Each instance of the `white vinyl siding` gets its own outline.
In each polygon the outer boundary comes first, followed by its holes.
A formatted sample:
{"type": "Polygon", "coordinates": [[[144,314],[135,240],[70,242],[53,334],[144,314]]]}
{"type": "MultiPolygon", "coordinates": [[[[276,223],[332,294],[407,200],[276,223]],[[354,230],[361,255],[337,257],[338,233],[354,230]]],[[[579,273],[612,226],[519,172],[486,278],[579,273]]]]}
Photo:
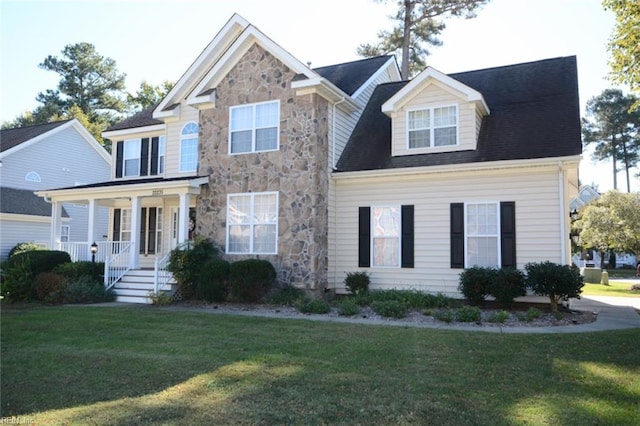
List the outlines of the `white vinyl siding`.
{"type": "Polygon", "coordinates": [[[450,205],[453,199],[468,203],[484,203],[488,201],[505,200],[514,201],[519,208],[516,226],[518,268],[524,268],[525,263],[547,260],[564,263],[566,254],[562,252],[560,240],[563,236],[561,230],[560,192],[557,165],[540,167],[522,167],[500,171],[494,170],[402,175],[395,175],[386,177],[334,178],[335,185],[331,203],[336,212],[330,231],[329,279],[331,287],[343,288],[344,273],[358,271],[358,207],[363,206],[415,205],[414,228],[415,253],[414,268],[406,269],[376,268],[371,275],[371,289],[403,288],[458,295],[457,289],[460,270],[450,269],[450,205]]]}
{"type": "Polygon", "coordinates": [[[230,107],[230,113],[229,154],[240,154],[254,152],[271,151],[278,150],[279,144],[279,131],[280,101],[270,101],[261,103],[242,105],[230,107]]]}
{"type": "Polygon", "coordinates": [[[274,192],[261,193],[227,194],[227,227],[226,246],[228,254],[277,254],[278,194],[274,192]]]}
{"type": "Polygon", "coordinates": [[[164,177],[169,178],[179,176],[181,173],[180,166],[181,154],[180,145],[181,135],[184,125],[189,122],[198,122],[199,118],[199,113],[197,109],[188,107],[186,108],[181,108],[180,119],[174,122],[168,122],[166,125],[166,131],[165,164],[164,177]]]}

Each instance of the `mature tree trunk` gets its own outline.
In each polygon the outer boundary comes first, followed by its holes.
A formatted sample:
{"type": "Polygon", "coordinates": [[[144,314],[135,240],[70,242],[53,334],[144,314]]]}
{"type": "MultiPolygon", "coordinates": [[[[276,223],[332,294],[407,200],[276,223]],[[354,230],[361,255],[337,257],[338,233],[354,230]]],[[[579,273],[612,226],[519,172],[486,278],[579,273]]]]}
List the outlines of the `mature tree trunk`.
{"type": "Polygon", "coordinates": [[[403,37],[402,50],[401,77],[404,81],[409,79],[409,66],[411,30],[412,30],[412,23],[411,19],[414,3],[412,0],[404,0],[404,5],[405,9],[404,18],[403,37]]]}

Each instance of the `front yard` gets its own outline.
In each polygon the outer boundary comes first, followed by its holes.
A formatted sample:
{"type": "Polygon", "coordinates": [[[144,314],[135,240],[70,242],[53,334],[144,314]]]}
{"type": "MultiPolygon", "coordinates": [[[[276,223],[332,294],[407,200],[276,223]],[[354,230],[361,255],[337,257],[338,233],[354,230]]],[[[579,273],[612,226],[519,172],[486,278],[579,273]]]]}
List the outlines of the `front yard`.
{"type": "Polygon", "coordinates": [[[372,424],[639,424],[640,383],[639,350],[640,329],[597,333],[533,335],[514,335],[345,324],[160,310],[150,307],[68,307],[2,306],[1,414],[44,424],[293,424],[326,423],[372,424]]]}

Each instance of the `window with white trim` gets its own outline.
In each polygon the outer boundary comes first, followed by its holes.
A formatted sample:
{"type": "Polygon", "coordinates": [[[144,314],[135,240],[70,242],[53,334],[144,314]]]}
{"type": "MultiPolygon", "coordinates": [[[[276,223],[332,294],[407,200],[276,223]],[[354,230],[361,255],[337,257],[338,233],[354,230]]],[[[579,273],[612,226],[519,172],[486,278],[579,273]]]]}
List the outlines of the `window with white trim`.
{"type": "Polygon", "coordinates": [[[500,224],[499,203],[465,203],[466,263],[467,267],[475,266],[484,267],[500,267],[500,224]]]}
{"type": "Polygon", "coordinates": [[[141,143],[141,139],[131,139],[124,141],[124,147],[123,162],[124,172],[123,174],[125,177],[130,176],[139,176],[140,172],[141,143]]]}
{"type": "Polygon", "coordinates": [[[61,225],[60,240],[60,242],[69,242],[70,240],[70,225],[61,225]]]}
{"type": "Polygon", "coordinates": [[[132,230],[131,215],[131,209],[121,209],[120,226],[119,230],[120,234],[118,241],[131,241],[132,230]]]}
{"type": "Polygon", "coordinates": [[[260,193],[229,194],[227,198],[227,221],[226,252],[232,254],[277,254],[278,195],[277,191],[260,193]]]}
{"type": "Polygon", "coordinates": [[[25,177],[25,181],[30,182],[41,182],[41,178],[39,174],[37,172],[33,171],[29,172],[28,172],[25,177]]]}
{"type": "MultiPolygon", "coordinates": [[[[165,160],[166,144],[166,140],[165,136],[161,136],[159,137],[158,146],[158,160],[157,158],[158,163],[157,170],[160,175],[164,174],[165,160]]],[[[154,161],[153,157],[151,161],[154,161]]]]}
{"type": "Polygon", "coordinates": [[[430,108],[408,111],[407,121],[408,135],[408,149],[428,148],[457,145],[458,121],[458,109],[456,105],[443,107],[430,108]]]}
{"type": "Polygon", "coordinates": [[[196,171],[197,167],[198,153],[198,137],[199,127],[196,122],[190,122],[185,124],[181,132],[180,143],[180,172],[187,172],[196,171]]]}
{"type": "Polygon", "coordinates": [[[399,267],[400,263],[401,213],[400,206],[394,206],[390,207],[371,207],[371,218],[372,258],[372,266],[377,267],[399,267]]]}
{"type": "Polygon", "coordinates": [[[279,145],[279,124],[280,102],[278,100],[267,102],[243,105],[230,107],[230,120],[229,153],[236,154],[277,150],[279,145]]]}

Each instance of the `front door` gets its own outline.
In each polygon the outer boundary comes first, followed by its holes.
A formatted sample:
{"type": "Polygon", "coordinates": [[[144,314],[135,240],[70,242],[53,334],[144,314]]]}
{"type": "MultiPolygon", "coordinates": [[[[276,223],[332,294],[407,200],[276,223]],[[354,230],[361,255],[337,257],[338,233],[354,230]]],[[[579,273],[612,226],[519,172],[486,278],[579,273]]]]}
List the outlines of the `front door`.
{"type": "Polygon", "coordinates": [[[140,245],[140,254],[145,255],[153,255],[162,253],[162,235],[163,213],[163,207],[143,207],[141,210],[140,245]]]}

